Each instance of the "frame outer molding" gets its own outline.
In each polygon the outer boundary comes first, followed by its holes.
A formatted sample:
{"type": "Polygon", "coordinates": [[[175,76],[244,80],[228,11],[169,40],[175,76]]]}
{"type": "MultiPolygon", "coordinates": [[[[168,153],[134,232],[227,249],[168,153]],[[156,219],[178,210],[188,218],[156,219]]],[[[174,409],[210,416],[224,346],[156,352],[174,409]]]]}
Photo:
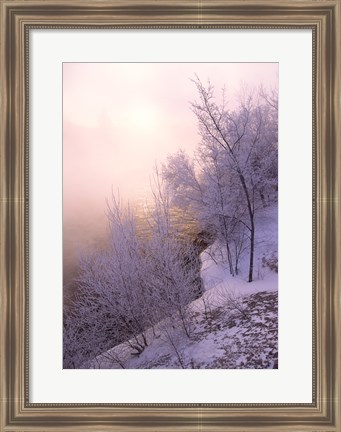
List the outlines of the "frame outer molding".
{"type": "Polygon", "coordinates": [[[1,285],[0,310],[2,321],[0,328],[0,431],[54,431],[63,428],[67,431],[96,430],[125,431],[136,430],[189,431],[276,430],[341,432],[341,315],[340,310],[341,254],[341,131],[340,127],[341,109],[341,46],[341,4],[339,0],[291,0],[275,2],[268,0],[231,1],[227,0],[199,1],[132,1],[32,0],[1,0],[0,83],[0,241],[1,285]],[[199,405],[124,405],[77,405],[29,404],[26,377],[28,372],[27,309],[28,293],[24,292],[28,281],[28,174],[27,170],[28,128],[28,107],[26,73],[25,67],[27,60],[26,30],[29,26],[124,25],[136,27],[150,25],[160,27],[164,25],[175,26],[267,26],[275,27],[309,26],[315,29],[316,43],[316,97],[314,135],[315,133],[316,193],[314,204],[316,211],[316,333],[316,399],[313,404],[297,405],[282,404],[263,406],[232,404],[228,407],[199,405]]]}

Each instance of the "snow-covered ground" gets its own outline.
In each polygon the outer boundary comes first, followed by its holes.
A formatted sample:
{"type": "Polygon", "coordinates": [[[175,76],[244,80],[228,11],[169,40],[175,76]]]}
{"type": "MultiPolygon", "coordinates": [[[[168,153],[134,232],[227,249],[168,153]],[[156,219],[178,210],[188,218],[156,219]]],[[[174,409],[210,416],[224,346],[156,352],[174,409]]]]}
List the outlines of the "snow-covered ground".
{"type": "Polygon", "coordinates": [[[262,209],[257,218],[255,243],[254,280],[251,284],[247,282],[249,255],[242,257],[238,276],[231,276],[225,264],[221,246],[216,242],[201,254],[201,274],[205,291],[201,297],[190,304],[188,308],[190,338],[186,335],[176,316],[166,319],[146,331],[148,345],[141,354],[135,355],[128,343],[123,343],[100,355],[83,367],[90,368],[173,368],[278,368],[278,298],[277,294],[278,280],[277,272],[266,264],[269,260],[273,262],[277,256],[277,207],[262,209]]]}
{"type": "Polygon", "coordinates": [[[272,206],[261,210],[256,217],[255,244],[253,282],[247,283],[249,266],[249,254],[245,253],[241,258],[239,268],[239,274],[233,277],[229,273],[225,255],[222,247],[217,241],[201,254],[201,275],[204,285],[206,291],[214,288],[236,292],[242,295],[255,293],[259,291],[273,291],[278,289],[278,275],[263,264],[263,258],[266,259],[278,256],[278,215],[277,206],[272,206]]]}

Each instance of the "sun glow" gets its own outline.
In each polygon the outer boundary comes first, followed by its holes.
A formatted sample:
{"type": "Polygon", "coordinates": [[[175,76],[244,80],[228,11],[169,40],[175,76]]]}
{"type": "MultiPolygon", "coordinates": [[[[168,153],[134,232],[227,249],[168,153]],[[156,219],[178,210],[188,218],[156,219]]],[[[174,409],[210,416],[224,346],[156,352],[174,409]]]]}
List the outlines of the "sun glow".
{"type": "Polygon", "coordinates": [[[134,128],[142,132],[151,132],[157,128],[160,119],[157,110],[152,105],[144,104],[136,104],[131,107],[127,112],[125,118],[125,122],[128,127],[134,128]]]}

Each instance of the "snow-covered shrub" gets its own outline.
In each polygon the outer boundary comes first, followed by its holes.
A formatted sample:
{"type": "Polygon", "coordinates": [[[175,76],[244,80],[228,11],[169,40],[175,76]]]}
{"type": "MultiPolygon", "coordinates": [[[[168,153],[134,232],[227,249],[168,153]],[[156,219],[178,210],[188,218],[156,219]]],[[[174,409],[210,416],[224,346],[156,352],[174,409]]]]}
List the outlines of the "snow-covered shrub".
{"type": "Polygon", "coordinates": [[[131,209],[122,206],[118,199],[114,197],[108,211],[110,234],[109,248],[90,253],[85,253],[79,261],[78,292],[72,301],[64,323],[64,367],[76,367],[90,359],[120,343],[125,342],[139,356],[149,344],[153,333],[147,331],[161,320],[168,317],[175,318],[189,338],[191,331],[191,321],[189,304],[201,295],[200,261],[197,247],[188,239],[177,235],[170,222],[168,203],[160,191],[149,220],[149,234],[142,237],[138,235],[136,219],[131,209]]]}
{"type": "Polygon", "coordinates": [[[278,257],[277,253],[274,252],[270,255],[266,255],[268,256],[263,255],[262,260],[262,267],[265,268],[269,268],[270,270],[275,272],[278,273],[278,257]]]}

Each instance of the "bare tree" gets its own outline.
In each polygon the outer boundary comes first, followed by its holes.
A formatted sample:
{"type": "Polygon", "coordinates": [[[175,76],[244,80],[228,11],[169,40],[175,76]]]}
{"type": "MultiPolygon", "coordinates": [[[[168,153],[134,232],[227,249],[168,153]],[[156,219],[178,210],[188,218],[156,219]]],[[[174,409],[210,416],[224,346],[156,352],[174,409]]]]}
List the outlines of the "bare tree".
{"type": "Polygon", "coordinates": [[[200,101],[192,103],[192,109],[198,120],[199,130],[202,140],[202,146],[210,149],[211,153],[216,152],[225,165],[225,169],[229,172],[229,179],[234,185],[234,196],[239,198],[238,202],[243,203],[247,214],[247,220],[239,219],[249,231],[250,247],[249,272],[248,279],[250,283],[253,279],[254,254],[255,240],[255,213],[259,206],[258,197],[264,198],[264,190],[268,183],[269,175],[268,171],[270,164],[274,159],[273,155],[277,148],[277,141],[271,141],[267,132],[267,127],[270,122],[269,109],[269,103],[265,108],[260,102],[260,98],[251,94],[244,100],[240,102],[240,106],[234,111],[228,109],[225,100],[225,93],[223,92],[222,102],[218,104],[215,99],[213,86],[209,82],[206,88],[198,78],[194,81],[197,88],[200,101]],[[267,164],[261,159],[269,153],[269,149],[273,150],[267,164]]]}
{"type": "Polygon", "coordinates": [[[187,336],[190,336],[189,303],[201,295],[201,280],[199,276],[200,265],[197,249],[192,240],[182,234],[177,224],[172,224],[170,198],[166,185],[156,169],[153,189],[154,203],[152,214],[148,219],[150,223],[150,236],[148,244],[148,280],[153,287],[159,308],[163,309],[163,316],[169,316],[175,313],[181,322],[187,336]]]}
{"type": "Polygon", "coordinates": [[[229,109],[226,103],[224,90],[221,103],[216,102],[213,86],[209,83],[206,88],[197,77],[195,83],[199,96],[199,101],[192,103],[192,109],[198,120],[201,142],[193,161],[182,151],[170,156],[162,168],[162,175],[172,191],[173,202],[185,209],[190,209],[197,219],[202,229],[211,231],[223,244],[229,269],[232,275],[237,274],[240,256],[246,251],[246,238],[249,243],[249,268],[248,281],[253,281],[255,237],[256,226],[255,215],[258,209],[275,201],[277,197],[277,100],[275,91],[269,97],[262,88],[260,94],[249,94],[240,101],[238,107],[233,110],[229,109]]]}
{"type": "MultiPolygon", "coordinates": [[[[108,206],[108,214],[110,241],[107,249],[84,254],[79,261],[78,293],[71,303],[70,312],[65,322],[65,363],[72,367],[76,367],[103,352],[123,342],[131,349],[132,354],[140,355],[149,344],[155,334],[152,330],[154,325],[161,320],[170,317],[180,323],[187,336],[190,337],[191,329],[189,303],[200,295],[199,260],[197,251],[193,243],[185,237],[179,235],[178,229],[172,222],[169,200],[157,175],[157,181],[153,192],[154,204],[148,217],[148,235],[139,236],[134,212],[127,206],[123,206],[119,198],[113,196],[108,206]]],[[[123,367],[124,361],[116,361],[123,367]]]]}

